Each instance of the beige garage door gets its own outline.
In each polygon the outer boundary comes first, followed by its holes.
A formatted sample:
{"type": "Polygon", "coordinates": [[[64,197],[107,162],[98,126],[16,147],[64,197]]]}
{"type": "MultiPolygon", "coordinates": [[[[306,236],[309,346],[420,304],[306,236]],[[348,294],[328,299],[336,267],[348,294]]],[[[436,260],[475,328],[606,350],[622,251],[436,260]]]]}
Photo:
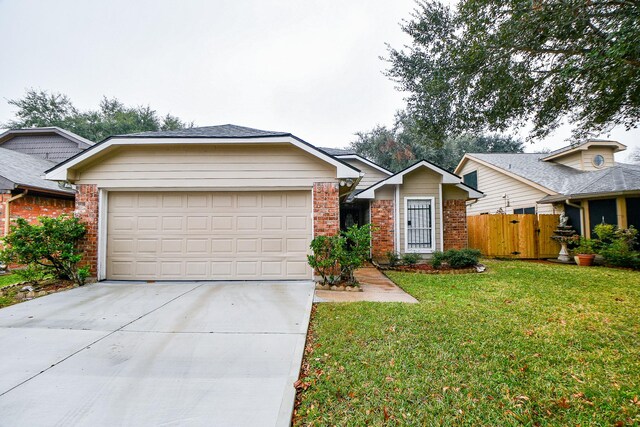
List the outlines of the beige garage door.
{"type": "Polygon", "coordinates": [[[119,280],[232,280],[309,279],[312,273],[305,260],[311,237],[311,196],[309,191],[264,192],[109,192],[108,200],[107,279],[119,280]]]}

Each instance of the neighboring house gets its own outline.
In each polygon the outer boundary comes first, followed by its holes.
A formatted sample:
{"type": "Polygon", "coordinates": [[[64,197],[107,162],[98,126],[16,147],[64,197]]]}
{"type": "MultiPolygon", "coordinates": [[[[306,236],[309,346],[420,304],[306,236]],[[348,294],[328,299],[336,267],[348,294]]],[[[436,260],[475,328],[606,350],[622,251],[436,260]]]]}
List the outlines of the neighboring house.
{"type": "Polygon", "coordinates": [[[22,217],[34,223],[39,216],[57,216],[63,213],[73,213],[75,192],[69,187],[61,186],[57,183],[44,179],[44,172],[59,162],[65,160],[91,146],[92,142],[72,133],[56,127],[8,130],[0,135],[0,236],[6,234],[13,219],[22,217]]]}
{"type": "Polygon", "coordinates": [[[503,213],[565,213],[570,219],[571,225],[583,235],[590,237],[594,227],[603,222],[625,228],[632,225],[640,229],[640,166],[615,162],[614,153],[627,149],[624,145],[614,141],[592,139],[580,144],[571,145],[549,153],[490,154],[466,153],[454,172],[461,175],[466,183],[485,193],[485,197],[469,204],[467,209],[468,215],[503,213]]]}
{"type": "Polygon", "coordinates": [[[311,279],[312,272],[306,261],[310,242],[314,236],[336,234],[340,228],[341,209],[353,209],[350,219],[343,216],[343,226],[370,221],[376,227],[372,237],[373,255],[384,258],[386,251],[428,253],[447,247],[466,245],[466,226],[465,201],[482,195],[462,184],[460,178],[426,162],[421,162],[396,175],[352,153],[331,154],[315,147],[289,133],[266,131],[231,125],[222,125],[173,131],[149,132],[111,137],[47,171],[47,179],[77,184],[76,214],[87,223],[89,229],[84,249],[92,271],[99,279],[132,280],[226,280],[311,279]]]}

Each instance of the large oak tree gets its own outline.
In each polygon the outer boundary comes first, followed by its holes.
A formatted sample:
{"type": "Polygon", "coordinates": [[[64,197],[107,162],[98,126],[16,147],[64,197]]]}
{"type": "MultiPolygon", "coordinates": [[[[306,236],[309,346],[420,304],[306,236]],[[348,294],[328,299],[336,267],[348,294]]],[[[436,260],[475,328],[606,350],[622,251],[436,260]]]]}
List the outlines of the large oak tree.
{"type": "Polygon", "coordinates": [[[572,124],[576,139],[591,133],[599,134],[617,126],[635,128],[640,118],[640,0],[461,0],[454,9],[438,1],[419,1],[411,18],[402,24],[402,28],[411,38],[411,45],[398,49],[389,47],[390,68],[387,74],[398,83],[401,90],[407,91],[409,108],[423,132],[436,140],[444,140],[444,136],[466,132],[502,131],[530,126],[530,139],[547,137],[564,119],[572,124]]]}

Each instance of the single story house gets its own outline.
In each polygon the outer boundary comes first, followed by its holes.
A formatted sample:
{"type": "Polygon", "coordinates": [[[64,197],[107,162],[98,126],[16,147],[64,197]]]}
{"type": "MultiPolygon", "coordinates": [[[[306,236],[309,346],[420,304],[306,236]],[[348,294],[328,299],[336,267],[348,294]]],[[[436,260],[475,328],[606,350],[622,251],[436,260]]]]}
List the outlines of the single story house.
{"type": "Polygon", "coordinates": [[[92,142],[73,133],[56,127],[9,130],[0,134],[0,237],[8,232],[11,221],[18,217],[22,217],[33,223],[40,216],[58,216],[63,213],[73,214],[75,191],[69,186],[63,186],[44,178],[44,172],[59,162],[79,153],[92,146],[92,142]]]}
{"type": "Polygon", "coordinates": [[[46,179],[76,184],[76,214],[89,226],[84,251],[93,273],[101,280],[225,280],[312,279],[312,272],[307,262],[310,242],[314,236],[336,234],[342,225],[370,222],[376,227],[372,236],[373,256],[386,258],[387,251],[412,252],[426,255],[442,248],[467,246],[465,202],[482,194],[462,183],[461,178],[423,160],[396,175],[355,154],[330,154],[287,132],[266,131],[233,125],[221,125],[172,131],[148,132],[110,137],[47,171],[46,179]],[[341,210],[349,210],[352,215],[341,215],[341,210]]]}
{"type": "Polygon", "coordinates": [[[565,213],[570,219],[570,224],[582,235],[590,237],[595,225],[602,223],[613,224],[625,229],[631,225],[640,229],[640,165],[619,163],[614,160],[614,154],[627,148],[616,141],[590,139],[582,143],[567,146],[549,153],[467,153],[457,166],[455,173],[461,175],[467,184],[483,192],[486,197],[469,203],[467,209],[469,215],[504,213],[565,213]]]}

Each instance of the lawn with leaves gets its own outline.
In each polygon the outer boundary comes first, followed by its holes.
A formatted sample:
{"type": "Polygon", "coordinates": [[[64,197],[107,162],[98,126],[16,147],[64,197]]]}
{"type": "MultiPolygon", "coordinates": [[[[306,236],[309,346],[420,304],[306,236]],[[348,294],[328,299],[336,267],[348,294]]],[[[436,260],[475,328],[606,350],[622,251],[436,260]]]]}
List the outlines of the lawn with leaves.
{"type": "Polygon", "coordinates": [[[489,261],[487,273],[459,275],[424,275],[408,273],[388,273],[393,280],[419,300],[420,304],[373,303],[319,304],[311,324],[313,352],[305,357],[309,367],[294,420],[296,425],[577,425],[639,425],[640,418],[640,273],[599,267],[592,268],[512,261],[489,261]]]}

